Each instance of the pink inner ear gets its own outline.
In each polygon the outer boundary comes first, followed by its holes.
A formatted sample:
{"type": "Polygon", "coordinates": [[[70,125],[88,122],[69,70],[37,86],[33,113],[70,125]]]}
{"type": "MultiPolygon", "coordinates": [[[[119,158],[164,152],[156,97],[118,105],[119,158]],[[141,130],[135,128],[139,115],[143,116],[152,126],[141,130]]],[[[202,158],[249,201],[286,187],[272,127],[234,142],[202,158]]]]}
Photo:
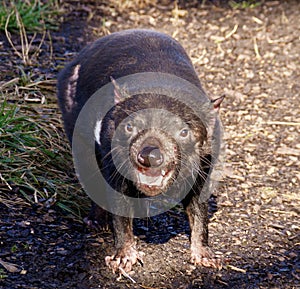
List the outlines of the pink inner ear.
{"type": "Polygon", "coordinates": [[[212,100],[213,105],[214,109],[214,110],[219,111],[220,107],[221,104],[225,97],[225,95],[222,95],[222,96],[216,99],[212,100]]]}
{"type": "Polygon", "coordinates": [[[111,81],[114,87],[114,101],[115,105],[119,103],[119,101],[120,103],[122,99],[119,85],[117,83],[113,77],[111,75],[110,77],[111,81]]]}

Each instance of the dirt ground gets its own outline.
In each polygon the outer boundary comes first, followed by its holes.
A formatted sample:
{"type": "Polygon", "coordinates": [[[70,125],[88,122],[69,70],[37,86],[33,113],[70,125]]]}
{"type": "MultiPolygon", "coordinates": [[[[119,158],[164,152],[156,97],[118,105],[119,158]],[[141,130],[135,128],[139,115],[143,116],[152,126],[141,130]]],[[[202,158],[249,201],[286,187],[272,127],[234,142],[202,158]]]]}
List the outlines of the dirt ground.
{"type": "MultiPolygon", "coordinates": [[[[56,207],[26,206],[21,202],[23,196],[13,191],[10,196],[13,207],[0,202],[0,262],[8,262],[19,269],[14,272],[4,271],[6,276],[0,277],[0,289],[97,288],[141,288],[145,289],[172,288],[300,288],[300,230],[299,213],[300,197],[299,193],[300,175],[300,105],[300,2],[296,1],[270,1],[251,9],[234,9],[212,5],[180,6],[177,10],[174,4],[165,2],[156,6],[148,5],[144,8],[113,6],[102,4],[96,5],[94,1],[67,1],[68,11],[59,31],[52,33],[53,57],[49,66],[49,56],[40,54],[40,67],[28,68],[39,74],[48,73],[54,80],[59,69],[69,60],[88,42],[106,33],[136,27],[153,29],[170,34],[182,43],[190,56],[206,91],[213,98],[226,94],[221,113],[227,146],[227,156],[223,180],[212,198],[209,238],[212,249],[221,253],[230,261],[220,270],[196,267],[189,262],[189,230],[186,218],[180,207],[148,220],[135,220],[135,232],[139,249],[145,253],[144,266],[136,265],[130,275],[132,279],[112,274],[104,265],[104,257],[112,251],[112,238],[110,232],[96,232],[88,230],[82,223],[75,221],[56,207]]],[[[16,55],[11,50],[5,36],[1,34],[1,49],[0,78],[8,80],[15,75],[14,68],[10,74],[4,73],[10,65],[17,65],[16,55]]],[[[49,97],[48,102],[56,103],[54,91],[49,97]]]]}

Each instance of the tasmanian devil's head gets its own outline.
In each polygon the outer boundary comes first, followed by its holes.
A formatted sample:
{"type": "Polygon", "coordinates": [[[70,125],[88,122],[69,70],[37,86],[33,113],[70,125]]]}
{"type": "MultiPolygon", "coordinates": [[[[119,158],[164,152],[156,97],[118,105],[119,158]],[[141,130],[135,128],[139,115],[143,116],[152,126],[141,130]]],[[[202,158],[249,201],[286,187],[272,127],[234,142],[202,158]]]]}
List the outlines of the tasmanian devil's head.
{"type": "Polygon", "coordinates": [[[115,188],[126,180],[131,181],[137,190],[146,196],[154,196],[166,192],[175,180],[184,181],[191,177],[195,179],[200,174],[204,177],[201,167],[201,161],[204,155],[202,148],[206,138],[206,130],[200,119],[183,103],[174,98],[163,95],[149,94],[142,94],[129,97],[117,103],[104,119],[101,129],[101,138],[102,172],[109,169],[110,173],[106,174],[109,182],[115,188]]]}

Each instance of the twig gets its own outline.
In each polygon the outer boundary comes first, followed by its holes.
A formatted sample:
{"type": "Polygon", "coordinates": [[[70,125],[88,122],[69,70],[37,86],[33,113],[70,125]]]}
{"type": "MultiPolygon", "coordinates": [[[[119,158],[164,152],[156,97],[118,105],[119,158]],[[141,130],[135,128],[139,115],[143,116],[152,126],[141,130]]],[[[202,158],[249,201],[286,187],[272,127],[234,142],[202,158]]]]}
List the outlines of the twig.
{"type": "Polygon", "coordinates": [[[225,37],[225,39],[227,39],[231,37],[237,30],[239,25],[237,24],[236,23],[232,31],[228,33],[225,37]]]}
{"type": "Polygon", "coordinates": [[[24,90],[28,89],[28,90],[33,87],[45,85],[49,84],[50,85],[54,85],[56,84],[56,80],[52,79],[48,79],[50,80],[43,80],[37,81],[27,84],[25,85],[27,86],[19,86],[20,89],[24,89],[24,90]]]}
{"type": "Polygon", "coordinates": [[[269,212],[283,214],[285,214],[297,216],[299,215],[297,213],[292,211],[293,212],[287,211],[283,211],[272,209],[266,209],[263,211],[269,212]]]}
{"type": "Polygon", "coordinates": [[[254,46],[254,50],[257,58],[260,59],[261,59],[261,55],[260,55],[256,39],[256,37],[253,38],[254,46]]]}
{"type": "MultiPolygon", "coordinates": [[[[36,50],[32,56],[32,57],[36,57],[39,52],[40,52],[42,44],[43,44],[47,33],[46,28],[43,33],[43,35],[37,49],[36,50]]],[[[35,37],[32,38],[32,39],[33,40],[35,37]]],[[[52,55],[51,56],[52,58],[52,55]]]]}
{"type": "Polygon", "coordinates": [[[10,190],[13,190],[11,186],[9,184],[3,177],[1,173],[0,174],[0,178],[4,183],[10,190]]]}
{"type": "Polygon", "coordinates": [[[258,18],[254,16],[252,18],[254,22],[256,22],[258,24],[262,25],[263,23],[263,21],[258,18]]]}
{"type": "Polygon", "coordinates": [[[227,265],[228,268],[235,271],[243,273],[246,273],[246,270],[230,265],[227,265]]]}
{"type": "Polygon", "coordinates": [[[130,280],[134,283],[136,283],[136,281],[128,274],[127,274],[123,268],[119,267],[118,269],[121,271],[122,275],[130,280]]]}
{"type": "Polygon", "coordinates": [[[30,49],[30,46],[36,34],[34,34],[34,35],[31,42],[29,44],[25,28],[19,13],[15,6],[14,5],[14,9],[16,17],[17,24],[19,28],[20,34],[21,43],[22,53],[22,58],[25,65],[27,64],[31,64],[29,62],[29,57],[28,57],[30,49]]]}
{"type": "Polygon", "coordinates": [[[296,126],[300,126],[300,123],[298,122],[291,122],[275,121],[268,121],[264,123],[267,124],[273,125],[271,124],[277,125],[281,125],[296,126]]]}
{"type": "Polygon", "coordinates": [[[0,258],[0,263],[8,272],[13,273],[18,272],[21,270],[19,269],[18,269],[17,265],[12,263],[6,262],[1,259],[0,258]]]}
{"type": "Polygon", "coordinates": [[[19,82],[20,78],[19,77],[15,77],[17,78],[14,78],[8,81],[3,83],[0,87],[0,90],[2,90],[6,87],[8,87],[14,84],[19,82]]]}
{"type": "Polygon", "coordinates": [[[5,28],[5,33],[9,43],[17,55],[21,58],[23,58],[21,53],[17,50],[11,39],[11,36],[8,30],[8,25],[11,17],[14,12],[12,11],[8,16],[6,21],[5,28]]]}

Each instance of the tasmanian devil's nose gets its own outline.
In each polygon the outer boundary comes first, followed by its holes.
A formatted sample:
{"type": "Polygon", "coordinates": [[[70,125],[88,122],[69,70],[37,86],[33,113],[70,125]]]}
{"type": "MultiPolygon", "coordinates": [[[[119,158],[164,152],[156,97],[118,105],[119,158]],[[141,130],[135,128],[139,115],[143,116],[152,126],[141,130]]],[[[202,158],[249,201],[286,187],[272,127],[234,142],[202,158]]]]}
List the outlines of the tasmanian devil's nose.
{"type": "Polygon", "coordinates": [[[163,156],[159,148],[155,146],[146,146],[140,151],[138,155],[138,159],[139,163],[146,167],[157,167],[161,165],[163,161],[163,156]]]}

